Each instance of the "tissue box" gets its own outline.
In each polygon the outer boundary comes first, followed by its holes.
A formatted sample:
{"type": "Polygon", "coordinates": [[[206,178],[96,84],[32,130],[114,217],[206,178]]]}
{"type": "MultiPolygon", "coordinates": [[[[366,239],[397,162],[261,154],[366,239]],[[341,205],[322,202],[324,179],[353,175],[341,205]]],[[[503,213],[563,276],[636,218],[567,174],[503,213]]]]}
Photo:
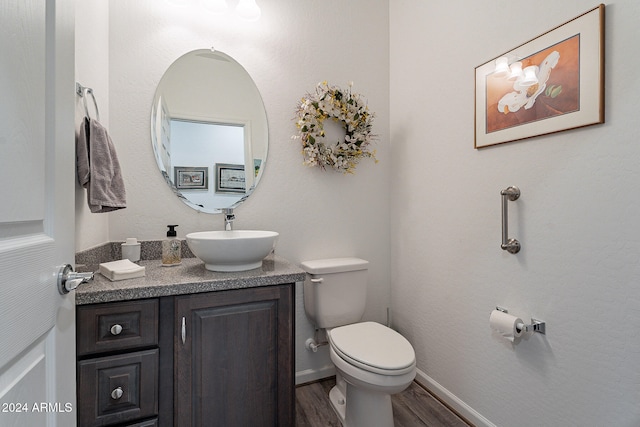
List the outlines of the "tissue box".
{"type": "Polygon", "coordinates": [[[99,272],[110,280],[115,281],[140,277],[145,276],[145,267],[136,264],[127,259],[110,262],[99,264],[99,272]]]}

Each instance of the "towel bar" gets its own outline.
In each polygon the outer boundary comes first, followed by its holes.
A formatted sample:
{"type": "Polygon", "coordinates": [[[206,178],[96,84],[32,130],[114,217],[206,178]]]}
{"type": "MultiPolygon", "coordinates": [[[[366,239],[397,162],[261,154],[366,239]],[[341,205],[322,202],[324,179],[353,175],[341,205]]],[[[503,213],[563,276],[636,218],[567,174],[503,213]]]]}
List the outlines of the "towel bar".
{"type": "Polygon", "coordinates": [[[76,83],[76,94],[82,98],[83,98],[83,102],[86,116],[89,118],[91,117],[89,113],[86,97],[89,95],[91,95],[94,104],[96,115],[96,119],[99,123],[100,119],[99,112],[96,98],[93,92],[93,89],[89,87],[86,87],[77,82],[76,83]]]}

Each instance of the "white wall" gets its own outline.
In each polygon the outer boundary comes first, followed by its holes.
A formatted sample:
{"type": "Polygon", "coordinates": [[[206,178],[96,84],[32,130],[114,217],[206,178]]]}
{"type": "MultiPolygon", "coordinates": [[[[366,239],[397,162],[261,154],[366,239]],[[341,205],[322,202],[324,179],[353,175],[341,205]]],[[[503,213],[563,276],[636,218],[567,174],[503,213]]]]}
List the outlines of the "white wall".
{"type": "MultiPolygon", "coordinates": [[[[75,56],[76,81],[87,87],[92,88],[97,102],[101,123],[108,128],[109,122],[109,59],[108,55],[109,41],[108,2],[76,1],[75,56]]],[[[86,190],[80,187],[76,179],[76,185],[75,189],[76,197],[76,251],[91,248],[109,241],[109,214],[91,214],[87,204],[86,190]]],[[[81,97],[76,96],[76,123],[78,131],[85,115],[84,101],[81,97]]],[[[90,97],[86,100],[90,116],[96,119],[93,101],[90,97]]]]}
{"type": "Polygon", "coordinates": [[[480,424],[503,426],[640,426],[640,334],[637,326],[640,315],[640,226],[640,201],[635,196],[640,180],[637,110],[639,51],[637,43],[640,3],[634,0],[611,1],[606,7],[606,124],[551,135],[480,150],[474,150],[474,68],[597,5],[589,0],[566,2],[544,0],[534,3],[498,1],[431,2],[408,0],[390,3],[391,125],[392,170],[391,205],[400,208],[391,223],[392,247],[392,297],[395,323],[414,345],[422,378],[442,387],[446,395],[480,424]],[[512,347],[494,338],[488,324],[489,313],[498,304],[527,320],[532,316],[547,320],[547,336],[535,335],[512,347]],[[510,205],[510,233],[522,242],[522,251],[515,256],[500,250],[500,190],[512,184],[521,187],[522,197],[510,205]]]}
{"type": "MultiPolygon", "coordinates": [[[[250,24],[234,17],[220,18],[208,15],[196,7],[180,9],[158,0],[110,0],[109,5],[109,129],[120,159],[127,193],[128,208],[109,214],[108,240],[115,241],[131,237],[146,240],[164,238],[167,224],[179,224],[177,236],[182,237],[189,232],[223,228],[223,217],[195,212],[176,199],[157,170],[150,140],[150,110],[156,86],[168,66],[186,51],[211,47],[233,56],[253,77],[263,97],[269,121],[270,146],[267,164],[259,186],[246,203],[236,210],[236,228],[274,230],[281,233],[276,252],[297,264],[303,260],[339,256],[359,256],[371,262],[367,318],[384,322],[390,299],[389,189],[390,169],[389,132],[388,5],[387,1],[372,3],[366,0],[309,2],[293,0],[261,1],[262,19],[250,24]],[[367,98],[370,110],[377,114],[373,130],[379,137],[376,147],[379,164],[365,158],[352,177],[302,166],[301,146],[290,138],[296,131],[293,119],[296,103],[321,80],[345,87],[350,80],[354,82],[354,90],[367,98]]],[[[312,330],[302,309],[302,291],[299,285],[296,323],[298,348],[297,371],[313,371],[330,363],[326,352],[308,353],[303,347],[312,330]]],[[[89,231],[91,214],[79,212],[79,235],[89,231]]],[[[94,244],[81,241],[77,250],[86,249],[94,244]]]]}

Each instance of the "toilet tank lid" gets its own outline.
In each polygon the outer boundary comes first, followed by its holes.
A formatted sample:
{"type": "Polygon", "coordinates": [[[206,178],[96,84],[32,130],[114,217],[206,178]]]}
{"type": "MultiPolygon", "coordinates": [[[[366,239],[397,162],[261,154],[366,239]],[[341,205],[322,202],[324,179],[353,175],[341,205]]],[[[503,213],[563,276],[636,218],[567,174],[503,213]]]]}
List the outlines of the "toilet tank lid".
{"type": "Polygon", "coordinates": [[[314,260],[302,262],[301,265],[302,269],[311,274],[323,274],[345,272],[361,270],[365,270],[368,269],[369,262],[362,259],[350,257],[346,257],[344,258],[338,258],[314,260]]]}

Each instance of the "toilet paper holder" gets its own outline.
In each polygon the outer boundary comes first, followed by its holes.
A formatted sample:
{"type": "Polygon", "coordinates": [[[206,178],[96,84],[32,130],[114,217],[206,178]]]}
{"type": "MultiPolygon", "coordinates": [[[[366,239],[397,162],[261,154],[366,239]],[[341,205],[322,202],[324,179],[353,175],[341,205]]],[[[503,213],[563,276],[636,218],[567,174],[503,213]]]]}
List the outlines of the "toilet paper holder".
{"type": "MultiPolygon", "coordinates": [[[[516,328],[521,331],[528,332],[536,332],[541,334],[546,335],[546,322],[535,318],[531,318],[531,324],[520,323],[516,324],[516,328]]],[[[506,313],[508,313],[508,309],[498,306],[497,305],[496,310],[506,313]]]]}

